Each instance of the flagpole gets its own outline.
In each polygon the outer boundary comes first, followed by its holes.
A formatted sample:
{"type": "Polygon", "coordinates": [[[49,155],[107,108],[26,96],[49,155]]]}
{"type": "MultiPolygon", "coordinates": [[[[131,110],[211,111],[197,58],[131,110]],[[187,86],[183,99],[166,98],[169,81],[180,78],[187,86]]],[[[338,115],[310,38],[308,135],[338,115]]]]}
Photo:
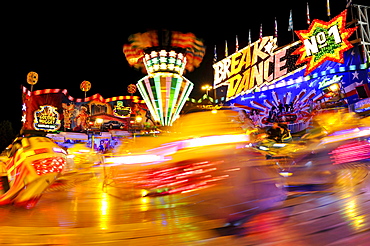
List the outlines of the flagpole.
{"type": "Polygon", "coordinates": [[[278,41],[277,40],[278,36],[278,32],[277,23],[276,17],[275,16],[274,30],[274,35],[276,39],[276,45],[278,45],[278,41]]]}
{"type": "Polygon", "coordinates": [[[229,56],[228,55],[228,49],[227,40],[225,40],[225,57],[229,56]]]}
{"type": "Polygon", "coordinates": [[[310,27],[311,21],[310,20],[309,5],[307,1],[307,14],[306,12],[307,19],[307,23],[310,27]]]}
{"type": "Polygon", "coordinates": [[[292,31],[292,36],[293,42],[295,41],[294,36],[293,23],[292,14],[292,10],[290,10],[289,22],[288,31],[292,31]]]}
{"type": "Polygon", "coordinates": [[[260,41],[261,41],[263,37],[262,28],[262,22],[260,26],[259,40],[260,41]]]}
{"type": "Polygon", "coordinates": [[[330,4],[329,0],[327,0],[327,4],[326,2],[327,8],[327,15],[329,18],[330,21],[331,17],[330,8],[330,4]]]}
{"type": "Polygon", "coordinates": [[[217,61],[217,45],[215,45],[214,48],[214,56],[213,63],[216,63],[217,61]]]}

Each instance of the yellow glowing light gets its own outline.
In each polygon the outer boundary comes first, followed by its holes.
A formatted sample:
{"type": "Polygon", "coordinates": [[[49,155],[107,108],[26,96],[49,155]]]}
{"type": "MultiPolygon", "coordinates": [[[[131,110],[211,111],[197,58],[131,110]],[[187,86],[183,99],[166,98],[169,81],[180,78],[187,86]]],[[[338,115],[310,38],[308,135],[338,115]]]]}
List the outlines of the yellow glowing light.
{"type": "Polygon", "coordinates": [[[149,193],[147,190],[143,189],[141,191],[141,196],[144,197],[149,193]]]}
{"type": "Polygon", "coordinates": [[[161,50],[159,53],[159,55],[163,57],[167,56],[167,51],[165,50],[161,50]]]}
{"type": "Polygon", "coordinates": [[[203,87],[202,85],[202,90],[211,90],[212,88],[212,86],[208,85],[204,85],[203,87]]]}
{"type": "Polygon", "coordinates": [[[339,84],[336,83],[331,85],[330,84],[329,88],[332,92],[336,92],[339,91],[340,87],[339,88],[339,84]]]}
{"type": "Polygon", "coordinates": [[[101,195],[100,212],[100,227],[103,231],[104,230],[108,229],[108,225],[109,217],[107,216],[109,212],[109,195],[106,193],[102,192],[101,195]]]}
{"type": "Polygon", "coordinates": [[[244,134],[238,134],[234,135],[228,135],[210,136],[198,138],[190,139],[186,141],[186,147],[192,148],[195,147],[199,147],[213,145],[220,144],[233,143],[249,141],[249,136],[244,134]]]}
{"type": "Polygon", "coordinates": [[[149,198],[147,197],[141,197],[140,200],[140,210],[143,211],[147,211],[149,208],[148,204],[149,202],[149,198]]]}
{"type": "Polygon", "coordinates": [[[110,164],[108,163],[127,164],[146,163],[152,162],[159,161],[163,158],[162,157],[157,155],[151,154],[145,154],[143,155],[131,155],[119,157],[114,157],[106,158],[106,159],[105,163],[110,164]]]}
{"type": "Polygon", "coordinates": [[[157,56],[157,52],[156,51],[152,51],[151,54],[150,54],[152,58],[156,57],[157,56]]]}
{"type": "Polygon", "coordinates": [[[349,223],[355,230],[359,230],[363,228],[366,224],[364,218],[366,217],[363,215],[358,215],[359,212],[357,208],[357,201],[356,199],[352,197],[352,199],[345,204],[344,209],[344,216],[351,222],[349,223]]]}
{"type": "Polygon", "coordinates": [[[95,122],[98,124],[101,124],[105,121],[103,119],[99,118],[97,118],[95,122]]]}
{"type": "Polygon", "coordinates": [[[283,177],[287,177],[292,176],[293,173],[289,172],[280,172],[279,174],[283,177]]]}
{"type": "Polygon", "coordinates": [[[169,52],[169,56],[172,57],[176,57],[176,52],[172,50],[169,52]]]}

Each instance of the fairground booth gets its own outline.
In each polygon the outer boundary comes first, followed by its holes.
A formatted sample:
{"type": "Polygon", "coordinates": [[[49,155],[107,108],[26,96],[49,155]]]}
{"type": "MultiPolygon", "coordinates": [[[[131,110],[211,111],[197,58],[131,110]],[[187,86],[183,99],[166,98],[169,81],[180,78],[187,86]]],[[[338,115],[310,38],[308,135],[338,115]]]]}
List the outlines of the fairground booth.
{"type": "Polygon", "coordinates": [[[214,87],[225,91],[226,104],[238,110],[245,110],[256,124],[263,127],[268,126],[275,122],[286,122],[292,133],[303,131],[308,127],[313,114],[318,110],[325,108],[334,108],[343,107],[359,111],[369,108],[369,45],[369,26],[367,15],[362,13],[369,8],[364,6],[355,6],[362,20],[352,21],[353,28],[346,22],[347,16],[347,10],[327,22],[314,19],[307,30],[295,31],[300,40],[282,47],[276,47],[276,38],[271,36],[262,37],[257,41],[217,62],[213,65],[214,69],[214,87]]]}
{"type": "Polygon", "coordinates": [[[96,94],[90,97],[76,99],[69,95],[66,89],[49,89],[30,91],[26,87],[22,87],[22,121],[24,130],[34,130],[46,133],[57,142],[62,143],[72,142],[70,143],[83,142],[91,146],[91,140],[94,139],[94,144],[97,149],[104,142],[104,147],[113,143],[114,138],[130,135],[129,132],[147,127],[155,126],[151,120],[145,103],[136,96],[121,96],[109,98],[104,98],[100,95],[96,94]]]}

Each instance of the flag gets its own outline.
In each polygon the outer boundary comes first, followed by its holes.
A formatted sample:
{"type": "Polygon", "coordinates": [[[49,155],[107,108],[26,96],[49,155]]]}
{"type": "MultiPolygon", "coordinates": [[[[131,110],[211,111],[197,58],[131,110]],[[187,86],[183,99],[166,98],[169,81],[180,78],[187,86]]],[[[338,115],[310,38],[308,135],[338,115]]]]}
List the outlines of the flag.
{"type": "Polygon", "coordinates": [[[263,36],[262,29],[262,22],[260,26],[260,30],[259,37],[261,41],[263,36]]]}
{"type": "Polygon", "coordinates": [[[326,2],[327,8],[327,16],[330,17],[331,16],[330,11],[330,4],[329,0],[327,0],[327,4],[326,2]]]}
{"type": "Polygon", "coordinates": [[[248,36],[248,43],[250,46],[251,42],[251,29],[249,29],[248,36]]]}
{"type": "Polygon", "coordinates": [[[292,14],[292,10],[290,10],[289,22],[288,31],[293,31],[293,23],[292,14]]]}
{"type": "Polygon", "coordinates": [[[239,48],[238,37],[236,34],[236,52],[238,52],[239,48]]]}
{"type": "Polygon", "coordinates": [[[225,57],[229,56],[228,55],[228,49],[227,40],[225,40],[225,57]]]}
{"type": "Polygon", "coordinates": [[[352,4],[352,0],[347,0],[346,8],[349,8],[352,4]]]}
{"type": "Polygon", "coordinates": [[[309,5],[307,1],[307,24],[310,25],[310,18],[309,9],[309,5]]]}
{"type": "Polygon", "coordinates": [[[274,35],[277,39],[278,35],[277,21],[275,16],[274,31],[275,29],[275,31],[274,35]]]}
{"type": "Polygon", "coordinates": [[[216,44],[214,47],[214,56],[213,63],[216,63],[217,61],[217,53],[216,44]]]}

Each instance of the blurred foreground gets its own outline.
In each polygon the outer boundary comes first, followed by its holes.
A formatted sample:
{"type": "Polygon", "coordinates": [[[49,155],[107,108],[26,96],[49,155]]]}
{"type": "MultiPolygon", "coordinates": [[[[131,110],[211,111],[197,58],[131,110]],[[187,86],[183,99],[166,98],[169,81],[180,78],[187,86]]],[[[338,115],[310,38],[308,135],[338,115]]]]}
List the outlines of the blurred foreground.
{"type": "Polygon", "coordinates": [[[368,245],[370,218],[370,181],[369,177],[370,143],[370,131],[368,118],[361,119],[341,112],[316,117],[311,131],[300,137],[289,136],[282,139],[261,138],[260,129],[251,134],[245,134],[251,130],[241,128],[237,113],[232,111],[219,111],[216,115],[210,112],[185,116],[171,132],[159,137],[140,137],[124,142],[112,153],[106,154],[102,164],[93,164],[99,155],[85,155],[84,149],[77,149],[74,153],[75,169],[65,173],[44,193],[37,206],[29,210],[8,205],[0,207],[0,243],[22,245],[314,245],[368,245]],[[76,156],[87,163],[76,166],[76,156]]]}
{"type": "Polygon", "coordinates": [[[195,213],[191,204],[182,201],[179,194],[157,197],[142,197],[139,190],[112,186],[108,186],[106,190],[102,191],[102,169],[94,169],[94,173],[90,172],[66,176],[62,186],[46,193],[35,208],[27,210],[10,206],[0,207],[0,244],[8,245],[266,245],[368,245],[370,221],[370,196],[368,192],[370,186],[368,180],[359,179],[362,169],[353,168],[344,170],[339,180],[346,182],[350,179],[353,185],[331,187],[327,189],[309,189],[291,192],[281,206],[250,217],[243,226],[233,229],[220,228],[223,224],[223,219],[206,219],[206,214],[195,213]]]}

